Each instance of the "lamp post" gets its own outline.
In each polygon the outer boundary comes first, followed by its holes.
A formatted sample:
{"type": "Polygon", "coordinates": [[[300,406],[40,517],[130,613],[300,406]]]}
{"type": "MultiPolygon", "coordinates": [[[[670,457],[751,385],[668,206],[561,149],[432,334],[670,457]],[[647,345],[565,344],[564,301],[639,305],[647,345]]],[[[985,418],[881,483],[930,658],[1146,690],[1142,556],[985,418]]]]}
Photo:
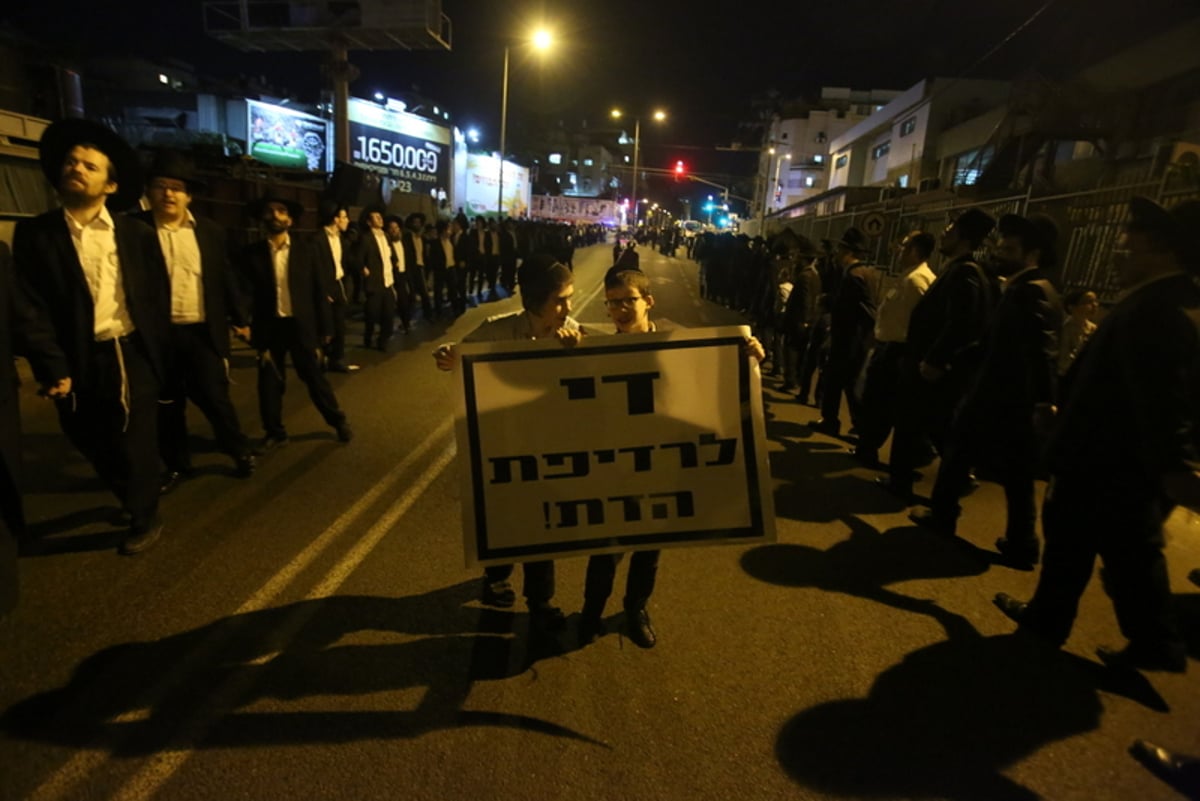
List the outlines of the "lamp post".
{"type": "Polygon", "coordinates": [[[782,165],[784,161],[790,161],[791,157],[791,153],[786,153],[782,157],[776,161],[776,166],[774,180],[772,186],[777,189],[779,186],[779,177],[782,165]]]}
{"type": "MultiPolygon", "coordinates": [[[[506,148],[506,138],[508,95],[510,51],[510,46],[506,45],[504,49],[502,89],[502,101],[500,135],[500,146],[498,176],[498,218],[502,218],[504,213],[503,200],[503,171],[506,148]]],[[[552,43],[552,38],[549,32],[543,29],[536,31],[532,39],[532,43],[535,49],[543,51],[548,49],[552,43]]]]}
{"type": "MultiPolygon", "coordinates": [[[[634,153],[632,185],[633,211],[633,225],[636,233],[638,215],[638,206],[639,202],[637,192],[638,171],[640,147],[640,117],[635,117],[634,153]]],[[[653,119],[660,122],[666,119],[666,113],[660,109],[653,112],[653,119]]],[[[618,119],[623,116],[623,111],[614,108],[611,112],[612,117],[618,119]]]]}

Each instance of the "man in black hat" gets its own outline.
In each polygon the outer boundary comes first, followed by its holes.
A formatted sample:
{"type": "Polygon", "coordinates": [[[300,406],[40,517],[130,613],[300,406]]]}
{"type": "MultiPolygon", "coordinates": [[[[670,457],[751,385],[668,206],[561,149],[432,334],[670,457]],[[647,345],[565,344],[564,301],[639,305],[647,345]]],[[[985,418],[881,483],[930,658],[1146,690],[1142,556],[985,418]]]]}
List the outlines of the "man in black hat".
{"type": "Polygon", "coordinates": [[[250,477],[256,461],[247,437],[243,434],[229,391],[230,322],[239,327],[247,323],[230,264],[224,230],[211,220],[193,215],[190,207],[194,191],[204,188],[190,159],[179,153],[164,151],[157,156],[148,172],[147,194],[151,209],[137,216],[155,228],[170,278],[171,292],[171,322],[167,377],[159,410],[159,448],[167,471],[161,490],[168,493],[192,471],[185,411],[189,397],[211,423],[219,449],[233,458],[237,476],[250,477]]]}
{"type": "Polygon", "coordinates": [[[289,355],[298,376],[307,386],[310,398],[327,424],[334,428],[339,442],[350,442],[353,433],[319,364],[319,349],[330,337],[332,323],[326,283],[321,277],[315,245],[310,240],[290,237],[290,229],[303,210],[299,203],[270,192],[249,206],[249,214],[261,222],[267,237],[250,245],[243,251],[241,267],[252,293],[251,328],[238,333],[248,338],[258,353],[258,391],[261,416],[266,435],[261,447],[266,451],[285,445],[289,441],[282,417],[286,360],[289,355]]]}
{"type": "Polygon", "coordinates": [[[155,231],[141,221],[117,213],[135,205],[144,187],[136,154],[121,138],[100,124],[70,118],[47,127],[39,146],[42,170],[56,188],[63,207],[18,224],[13,238],[16,268],[50,316],[58,343],[68,358],[73,394],[57,402],[60,422],[69,439],[86,456],[131,516],[131,526],[120,552],[134,555],[152,546],[163,533],[158,511],[160,480],[157,441],[158,398],[165,371],[165,350],[170,328],[170,291],[166,269],[155,231]]]}
{"type": "Polygon", "coordinates": [[[996,224],[994,217],[975,207],[964,212],[944,230],[938,250],[946,261],[940,274],[914,307],[909,320],[906,347],[899,377],[897,407],[888,476],[876,480],[880,485],[904,499],[911,499],[915,470],[928,456],[929,440],[938,450],[944,449],[951,417],[978,363],[978,351],[995,293],[994,283],[974,256],[996,224]]]}
{"type": "Polygon", "coordinates": [[[1170,615],[1171,597],[1165,558],[1163,527],[1177,502],[1200,511],[1200,278],[1200,202],[1188,201],[1169,211],[1149,199],[1133,199],[1128,222],[1117,242],[1115,269],[1123,290],[1063,379],[1061,407],[1046,455],[1050,476],[1042,518],[1046,546],[1042,570],[1032,600],[1026,604],[1000,592],[994,603],[1024,629],[1061,646],[1070,634],[1080,598],[1090,580],[1097,555],[1105,567],[1105,585],[1128,645],[1120,650],[1100,649],[1100,658],[1116,668],[1184,672],[1187,648],[1170,615]]]}
{"type": "Polygon", "coordinates": [[[1007,502],[1007,520],[1004,535],[995,543],[1007,565],[1030,571],[1039,559],[1034,484],[1039,451],[1037,420],[1046,423],[1055,399],[1058,336],[1063,316],[1061,300],[1047,273],[1056,263],[1057,227],[1049,217],[1037,216],[1027,218],[1010,213],[999,220],[1000,240],[994,253],[995,272],[1006,280],[1000,299],[985,332],[981,364],[957,412],[932,493],[930,510],[913,513],[911,519],[944,535],[955,536],[960,497],[966,490],[972,466],[986,467],[1003,484],[1007,502]]]}
{"type": "Polygon", "coordinates": [[[324,347],[327,371],[349,373],[359,370],[359,365],[347,363],[345,359],[345,332],[346,310],[352,290],[347,290],[348,275],[345,266],[353,259],[347,259],[346,254],[350,249],[345,237],[350,221],[347,207],[333,199],[324,199],[319,203],[318,215],[322,230],[315,235],[315,240],[319,269],[322,279],[327,284],[327,298],[330,304],[332,325],[330,341],[324,347]]]}
{"type": "Polygon", "coordinates": [[[823,389],[820,401],[821,418],[809,428],[834,436],[840,433],[840,408],[844,394],[848,403],[852,424],[857,424],[858,402],[852,390],[857,376],[862,367],[874,324],[875,307],[874,286],[875,271],[863,262],[867,249],[867,237],[855,227],[849,227],[835,247],[835,260],[840,267],[841,277],[830,307],[830,350],[823,380],[823,389]]]}
{"type": "Polygon", "coordinates": [[[399,242],[396,247],[402,248],[405,271],[402,277],[407,282],[407,293],[410,304],[414,298],[419,297],[422,308],[423,318],[427,323],[433,318],[433,312],[427,280],[426,247],[424,237],[425,216],[417,211],[406,216],[399,234],[399,242]]]}
{"type": "Polygon", "coordinates": [[[355,267],[362,275],[365,295],[364,310],[364,347],[385,351],[394,331],[396,307],[396,271],[397,255],[393,246],[384,232],[384,208],[377,204],[366,207],[361,214],[359,223],[361,234],[355,256],[355,267]]]}

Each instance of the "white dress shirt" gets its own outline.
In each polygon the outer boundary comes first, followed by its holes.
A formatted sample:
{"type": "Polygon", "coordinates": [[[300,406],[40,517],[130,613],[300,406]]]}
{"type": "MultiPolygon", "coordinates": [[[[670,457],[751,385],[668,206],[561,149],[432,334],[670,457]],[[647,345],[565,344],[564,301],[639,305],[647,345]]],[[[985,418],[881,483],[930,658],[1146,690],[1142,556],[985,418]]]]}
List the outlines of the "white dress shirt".
{"type": "Polygon", "coordinates": [[[268,244],[272,258],[277,298],[277,315],[281,318],[288,318],[293,316],[292,300],[290,294],[289,279],[290,235],[285,234],[282,243],[277,247],[268,239],[268,244]]]}
{"type": "Polygon", "coordinates": [[[115,236],[115,224],[107,208],[103,206],[100,212],[88,225],[81,224],[64,208],[64,216],[94,303],[94,336],[96,341],[103,341],[130,334],[136,329],[129,312],[123,284],[115,236]]]}
{"type": "Polygon", "coordinates": [[[383,266],[382,270],[383,286],[386,288],[391,288],[394,282],[394,277],[392,271],[392,249],[389,240],[382,230],[376,229],[370,229],[374,238],[381,257],[383,266]]]}
{"type": "Polygon", "coordinates": [[[895,284],[886,291],[877,310],[874,334],[878,342],[906,343],[908,325],[913,310],[936,277],[926,263],[923,262],[899,277],[895,284]]]}
{"type": "Polygon", "coordinates": [[[456,266],[455,254],[453,241],[448,237],[439,238],[440,243],[445,255],[445,261],[447,268],[452,268],[456,266]]]}
{"type": "Polygon", "coordinates": [[[195,217],[188,211],[186,219],[176,226],[156,223],[156,229],[170,278],[171,288],[171,319],[174,324],[192,324],[205,322],[205,311],[201,254],[195,232],[195,217]]]}
{"type": "Polygon", "coordinates": [[[335,280],[341,281],[344,276],[342,261],[343,255],[341,237],[341,233],[335,228],[325,227],[325,231],[332,254],[335,267],[335,280]]]}

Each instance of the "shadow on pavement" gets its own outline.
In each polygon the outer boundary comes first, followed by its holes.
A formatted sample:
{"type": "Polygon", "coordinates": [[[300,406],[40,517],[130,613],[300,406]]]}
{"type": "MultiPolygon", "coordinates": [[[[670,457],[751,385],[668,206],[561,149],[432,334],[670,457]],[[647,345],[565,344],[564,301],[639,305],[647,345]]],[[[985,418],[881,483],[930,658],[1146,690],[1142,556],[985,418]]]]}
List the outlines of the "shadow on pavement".
{"type": "Polygon", "coordinates": [[[870,480],[846,471],[864,469],[849,454],[845,446],[817,439],[794,440],[776,440],[785,450],[770,452],[771,477],[779,482],[774,494],[777,517],[808,522],[829,522],[856,514],[881,514],[901,511],[906,506],[903,501],[875,486],[870,480]]]}
{"type": "Polygon", "coordinates": [[[510,678],[527,672],[536,661],[565,653],[559,642],[533,642],[528,649],[512,634],[528,615],[465,606],[477,598],[478,582],[471,581],[419,595],[397,598],[342,596],[311,600],[221,619],[203,627],[150,642],[125,643],[103,650],[79,664],[67,686],[19,701],[2,714],[0,728],[10,736],[137,757],[175,747],[202,748],[340,742],[385,738],[411,738],[437,730],[473,726],[515,728],[607,747],[599,741],[554,722],[518,714],[463,709],[474,682],[510,678]],[[328,696],[366,696],[424,687],[416,708],[393,709],[395,694],[368,705],[358,700],[329,701],[328,696]],[[285,703],[320,696],[321,711],[285,703]]]}
{"type": "Polygon", "coordinates": [[[866,698],[828,702],[800,712],[781,727],[776,744],[777,759],[794,780],[819,792],[850,797],[946,798],[956,801],[1031,801],[1041,796],[1003,775],[1002,771],[1049,743],[1098,728],[1103,711],[1099,691],[1121,695],[1158,711],[1167,711],[1166,703],[1141,675],[1114,675],[1099,664],[1056,650],[1024,634],[983,637],[973,634],[957,636],[908,654],[901,662],[880,674],[866,698]]]}
{"type": "Polygon", "coordinates": [[[1200,660],[1200,593],[1176,593],[1172,599],[1174,613],[1187,648],[1188,655],[1193,659],[1200,660]]]}

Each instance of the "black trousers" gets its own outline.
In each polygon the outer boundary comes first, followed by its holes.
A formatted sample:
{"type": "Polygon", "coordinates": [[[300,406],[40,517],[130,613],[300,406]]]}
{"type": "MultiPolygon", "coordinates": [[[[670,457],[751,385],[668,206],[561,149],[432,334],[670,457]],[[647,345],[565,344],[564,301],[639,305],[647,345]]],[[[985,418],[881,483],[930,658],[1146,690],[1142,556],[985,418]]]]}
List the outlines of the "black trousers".
{"type": "Polygon", "coordinates": [[[984,437],[970,428],[955,426],[944,448],[931,496],[931,510],[943,519],[957,519],[961,511],[959,500],[967,488],[972,468],[984,465],[1005,491],[1007,512],[1004,536],[1015,546],[1037,547],[1035,481],[1037,462],[1037,447],[1032,425],[1007,424],[995,419],[984,437]]]}
{"type": "Polygon", "coordinates": [[[329,365],[338,365],[344,363],[345,351],[347,292],[344,285],[347,278],[343,277],[342,281],[336,281],[334,285],[334,292],[331,310],[333,327],[331,340],[324,347],[324,352],[329,365]]]}
{"type": "MultiPolygon", "coordinates": [[[[523,594],[530,609],[549,604],[555,593],[555,567],[553,561],[524,562],[524,571],[523,594]]],[[[489,566],[485,568],[485,580],[491,583],[508,581],[514,572],[515,564],[489,566]]]]}
{"type": "Polygon", "coordinates": [[[871,352],[867,360],[864,390],[861,400],[861,419],[859,424],[860,448],[875,451],[881,448],[891,433],[896,417],[897,391],[900,377],[901,361],[904,355],[904,342],[880,342],[871,352]]]}
{"type": "Polygon", "coordinates": [[[401,276],[406,282],[410,305],[414,298],[419,297],[424,317],[427,321],[432,315],[432,308],[428,290],[425,279],[425,268],[420,265],[410,265],[401,276]]]}
{"type": "Polygon", "coordinates": [[[1105,589],[1112,600],[1121,632],[1130,642],[1151,648],[1178,644],[1182,640],[1170,613],[1171,598],[1165,557],[1163,527],[1174,506],[1156,488],[1131,486],[1113,481],[1107,476],[1053,475],[1043,510],[1043,526],[1046,543],[1042,571],[1024,623],[1060,644],[1067,640],[1077,613],[1079,600],[1092,575],[1097,555],[1105,567],[1105,589]]]}
{"type": "Polygon", "coordinates": [[[913,357],[902,359],[897,388],[898,401],[889,466],[890,481],[898,488],[912,488],[914,471],[930,462],[930,445],[945,457],[950,436],[950,422],[963,391],[964,377],[950,372],[934,383],[920,377],[918,366],[913,357]]]}
{"type": "Polygon", "coordinates": [[[802,354],[799,358],[798,397],[803,400],[808,400],[814,376],[820,369],[820,373],[815,390],[814,399],[819,402],[824,387],[825,365],[827,354],[828,333],[827,322],[819,321],[807,329],[807,334],[802,344],[797,340],[797,349],[802,354]]]}
{"type": "Polygon", "coordinates": [[[99,476],[111,489],[131,516],[131,529],[136,532],[146,531],[157,523],[160,477],[157,428],[160,385],[140,336],[137,332],[126,337],[92,344],[85,376],[75,384],[71,397],[55,400],[61,427],[70,441],[91,463],[99,476]],[[128,390],[128,406],[122,403],[122,373],[128,390]]]}
{"type": "Polygon", "coordinates": [[[385,347],[394,332],[396,311],[396,295],[393,288],[384,288],[367,294],[364,305],[364,347],[371,347],[373,340],[380,348],[385,347]],[[379,332],[376,340],[375,335],[377,327],[379,332]]]}
{"type": "Polygon", "coordinates": [[[306,384],[310,398],[326,423],[335,428],[345,421],[345,416],[324,373],[320,367],[316,349],[307,347],[301,343],[295,320],[290,317],[257,323],[256,341],[267,344],[266,349],[258,352],[258,389],[260,414],[265,432],[272,437],[285,437],[287,433],[282,418],[283,396],[286,390],[286,361],[289,355],[299,378],[306,384]]]}
{"type": "Polygon", "coordinates": [[[842,396],[846,397],[852,425],[858,425],[860,414],[860,404],[854,393],[854,386],[866,356],[859,342],[842,343],[833,341],[824,374],[820,401],[821,418],[828,421],[839,421],[842,396]]]}
{"type": "Polygon", "coordinates": [[[501,265],[500,274],[500,283],[510,295],[514,292],[516,284],[517,260],[514,256],[504,259],[501,265]]]}
{"type": "MultiPolygon", "coordinates": [[[[11,531],[5,519],[6,515],[0,515],[0,620],[17,606],[19,591],[18,547],[17,532],[11,531]]],[[[7,468],[0,464],[0,470],[7,472],[7,468]]]]}
{"type": "MultiPolygon", "coordinates": [[[[603,554],[590,556],[586,571],[583,614],[600,616],[613,589],[616,569],[624,554],[603,554]]],[[[634,552],[631,556],[623,605],[626,610],[639,610],[645,607],[654,589],[661,550],[634,552]]]]}
{"type": "Polygon", "coordinates": [[[456,266],[447,269],[447,285],[450,305],[456,315],[464,313],[467,307],[467,269],[463,266],[456,266]]]}
{"type": "Polygon", "coordinates": [[[159,406],[159,452],[168,470],[183,471],[191,468],[186,417],[186,406],[189,399],[202,411],[212,427],[220,451],[237,458],[250,453],[250,445],[242,430],[234,407],[230,399],[227,361],[213,348],[207,326],[202,323],[192,325],[173,325],[171,329],[171,348],[167,379],[159,406]]]}

